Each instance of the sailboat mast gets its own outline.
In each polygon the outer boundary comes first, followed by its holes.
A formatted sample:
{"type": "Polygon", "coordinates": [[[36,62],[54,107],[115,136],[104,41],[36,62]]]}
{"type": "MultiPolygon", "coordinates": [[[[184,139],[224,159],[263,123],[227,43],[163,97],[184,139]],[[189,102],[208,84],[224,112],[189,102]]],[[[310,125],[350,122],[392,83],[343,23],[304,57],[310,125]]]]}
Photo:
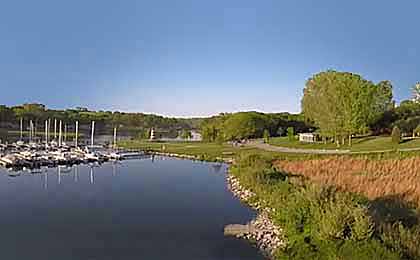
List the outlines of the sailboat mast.
{"type": "Polygon", "coordinates": [[[22,141],[23,137],[23,118],[20,118],[20,141],[22,141]]]}
{"type": "Polygon", "coordinates": [[[62,122],[60,119],[59,124],[59,139],[58,144],[60,148],[62,145],[62,122]]]}
{"type": "Polygon", "coordinates": [[[112,148],[116,149],[117,143],[117,127],[114,127],[114,140],[113,145],[114,147],[112,148]]]}
{"type": "Polygon", "coordinates": [[[95,145],[94,144],[94,137],[95,125],[95,121],[92,121],[92,125],[91,130],[92,131],[91,134],[91,146],[95,145]]]}
{"type": "Polygon", "coordinates": [[[54,119],[54,140],[58,139],[57,138],[57,119],[54,119]]]}
{"type": "Polygon", "coordinates": [[[47,148],[48,145],[48,120],[45,120],[45,144],[47,148]]]}
{"type": "Polygon", "coordinates": [[[78,131],[79,123],[77,120],[76,122],[75,137],[75,146],[77,149],[78,145],[78,131]]]}

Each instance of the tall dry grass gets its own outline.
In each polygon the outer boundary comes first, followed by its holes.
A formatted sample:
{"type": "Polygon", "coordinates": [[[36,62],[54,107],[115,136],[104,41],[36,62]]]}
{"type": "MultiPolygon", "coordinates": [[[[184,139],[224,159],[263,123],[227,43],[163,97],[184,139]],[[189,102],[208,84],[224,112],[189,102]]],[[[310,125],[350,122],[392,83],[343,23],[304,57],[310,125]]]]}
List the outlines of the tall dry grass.
{"type": "Polygon", "coordinates": [[[396,196],[407,202],[414,203],[417,208],[420,208],[420,158],[416,157],[404,159],[374,160],[346,157],[333,157],[326,159],[319,159],[303,161],[287,161],[279,160],[275,164],[278,169],[285,172],[303,175],[316,183],[321,184],[333,185],[342,190],[364,194],[370,199],[375,199],[390,196],[396,196]]]}

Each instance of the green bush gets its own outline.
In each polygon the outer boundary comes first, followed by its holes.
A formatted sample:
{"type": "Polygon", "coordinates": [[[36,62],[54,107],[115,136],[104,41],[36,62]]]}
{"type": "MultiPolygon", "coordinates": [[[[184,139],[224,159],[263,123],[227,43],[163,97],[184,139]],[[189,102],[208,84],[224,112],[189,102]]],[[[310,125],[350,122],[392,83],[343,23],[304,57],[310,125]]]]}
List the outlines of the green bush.
{"type": "Polygon", "coordinates": [[[295,139],[294,134],[294,128],[292,127],[288,127],[287,130],[287,134],[289,141],[293,141],[295,139]]]}
{"type": "Polygon", "coordinates": [[[413,131],[413,135],[415,136],[419,136],[420,134],[420,125],[418,125],[413,131]]]}
{"type": "MultiPolygon", "coordinates": [[[[287,241],[287,247],[276,252],[276,259],[399,259],[401,252],[408,249],[404,247],[397,248],[388,243],[382,243],[375,234],[375,226],[368,209],[366,200],[352,194],[341,192],[332,187],[327,187],[310,184],[302,178],[277,171],[272,165],[272,158],[258,154],[247,154],[239,157],[231,171],[239,177],[242,184],[251,189],[258,195],[255,199],[266,206],[276,209],[272,215],[273,221],[282,228],[287,241]],[[393,248],[391,252],[387,247],[393,248]]],[[[387,241],[392,239],[381,239],[387,241]]]]}
{"type": "Polygon", "coordinates": [[[395,126],[392,131],[391,135],[392,141],[392,143],[397,144],[401,143],[401,133],[400,129],[396,126],[395,126]]]}
{"type": "Polygon", "coordinates": [[[420,259],[420,239],[419,241],[420,233],[420,226],[415,226],[411,228],[405,227],[401,222],[397,222],[393,224],[386,224],[381,227],[381,238],[385,244],[397,252],[404,252],[400,254],[402,258],[416,259],[420,259]]]}
{"type": "Polygon", "coordinates": [[[263,133],[263,138],[265,143],[269,143],[270,135],[269,131],[266,129],[265,129],[263,133]]]}

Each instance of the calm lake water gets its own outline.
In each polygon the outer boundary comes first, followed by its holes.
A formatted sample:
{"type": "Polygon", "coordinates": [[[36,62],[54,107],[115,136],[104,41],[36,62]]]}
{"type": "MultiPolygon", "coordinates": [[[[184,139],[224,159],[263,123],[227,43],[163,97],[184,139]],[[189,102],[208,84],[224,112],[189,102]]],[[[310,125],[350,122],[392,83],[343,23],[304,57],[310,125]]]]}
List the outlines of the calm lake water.
{"type": "Polygon", "coordinates": [[[257,251],[245,241],[224,237],[223,229],[226,224],[245,223],[255,216],[254,212],[240,203],[227,189],[225,182],[226,166],[221,165],[158,157],[154,159],[124,161],[120,164],[107,163],[99,167],[79,166],[68,169],[53,168],[37,174],[25,173],[11,178],[6,170],[0,168],[0,229],[1,259],[64,260],[143,259],[147,260],[164,259],[196,260],[225,259],[264,259],[257,251]]]}

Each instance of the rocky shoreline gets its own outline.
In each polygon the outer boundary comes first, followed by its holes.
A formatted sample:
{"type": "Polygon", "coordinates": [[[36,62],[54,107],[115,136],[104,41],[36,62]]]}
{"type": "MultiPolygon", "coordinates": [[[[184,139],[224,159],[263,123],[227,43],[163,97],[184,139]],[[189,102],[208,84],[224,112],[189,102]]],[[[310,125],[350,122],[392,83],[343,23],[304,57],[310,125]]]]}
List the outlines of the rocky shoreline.
{"type": "MultiPolygon", "coordinates": [[[[245,239],[255,244],[257,248],[263,252],[263,254],[269,258],[273,258],[275,251],[279,248],[285,246],[285,242],[282,236],[282,230],[273,223],[269,215],[269,213],[274,211],[274,209],[263,207],[260,203],[251,201],[254,196],[255,198],[255,193],[243,187],[235,176],[228,174],[227,177],[227,182],[229,190],[242,201],[258,211],[257,217],[253,220],[245,225],[242,225],[242,229],[236,229],[237,232],[230,230],[230,235],[234,235],[239,238],[245,239]]],[[[234,226],[238,228],[238,224],[234,226]]],[[[226,235],[226,228],[225,233],[226,235]]]]}
{"type": "MultiPolygon", "coordinates": [[[[203,161],[208,161],[199,156],[190,155],[173,153],[159,152],[151,152],[151,154],[159,156],[172,157],[182,159],[190,160],[203,161]]],[[[217,157],[216,156],[215,161],[229,164],[233,163],[233,159],[231,158],[227,158],[217,157]]]]}

